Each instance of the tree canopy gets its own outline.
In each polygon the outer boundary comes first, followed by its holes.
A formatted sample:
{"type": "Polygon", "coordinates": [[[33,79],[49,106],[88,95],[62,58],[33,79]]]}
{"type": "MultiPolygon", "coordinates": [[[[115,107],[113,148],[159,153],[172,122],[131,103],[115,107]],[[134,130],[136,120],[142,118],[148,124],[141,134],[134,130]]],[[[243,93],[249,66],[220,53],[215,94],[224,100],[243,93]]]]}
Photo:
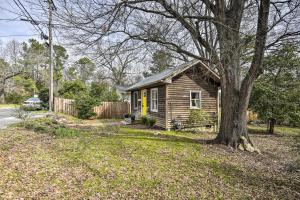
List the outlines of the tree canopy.
{"type": "Polygon", "coordinates": [[[300,59],[297,46],[291,43],[286,43],[278,49],[274,50],[271,54],[266,57],[263,65],[265,70],[262,76],[259,77],[254,86],[250,101],[250,108],[259,114],[260,118],[267,120],[271,118],[276,119],[277,123],[295,126],[300,126],[300,59]]]}
{"type": "Polygon", "coordinates": [[[152,66],[149,67],[150,72],[144,72],[143,75],[147,77],[148,76],[159,73],[160,72],[168,68],[173,65],[172,60],[172,58],[171,53],[164,50],[158,50],[154,52],[152,56],[152,66]]]}

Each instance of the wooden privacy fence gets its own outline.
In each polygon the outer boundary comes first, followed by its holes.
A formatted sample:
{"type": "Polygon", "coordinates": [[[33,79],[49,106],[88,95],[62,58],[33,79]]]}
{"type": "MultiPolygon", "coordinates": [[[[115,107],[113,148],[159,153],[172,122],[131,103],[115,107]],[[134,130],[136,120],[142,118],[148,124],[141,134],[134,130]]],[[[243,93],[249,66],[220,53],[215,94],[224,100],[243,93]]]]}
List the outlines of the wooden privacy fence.
{"type": "MultiPolygon", "coordinates": [[[[95,113],[97,114],[97,118],[107,119],[112,118],[122,118],[125,114],[130,113],[130,104],[127,102],[102,102],[101,105],[97,106],[93,108],[95,113]]],[[[73,105],[74,100],[55,97],[54,100],[54,111],[57,112],[63,113],[68,115],[77,116],[77,111],[75,107],[73,105]]]]}

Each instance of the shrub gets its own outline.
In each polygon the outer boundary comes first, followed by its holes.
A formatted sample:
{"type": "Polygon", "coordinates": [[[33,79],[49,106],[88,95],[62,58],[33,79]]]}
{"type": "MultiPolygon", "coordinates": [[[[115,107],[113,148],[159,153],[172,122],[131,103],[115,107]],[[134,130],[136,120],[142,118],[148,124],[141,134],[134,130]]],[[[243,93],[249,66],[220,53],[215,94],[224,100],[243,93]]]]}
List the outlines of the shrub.
{"type": "Polygon", "coordinates": [[[48,103],[49,99],[49,89],[46,87],[44,87],[40,89],[38,95],[40,99],[42,102],[41,104],[44,109],[48,109],[49,107],[48,103]]]}
{"type": "Polygon", "coordinates": [[[155,118],[151,118],[148,120],[149,122],[150,127],[152,127],[156,124],[157,120],[155,118]]]}
{"type": "Polygon", "coordinates": [[[97,114],[93,111],[93,107],[99,105],[98,101],[94,99],[94,98],[87,94],[81,94],[83,95],[79,95],[76,97],[73,105],[74,105],[78,112],[78,118],[83,119],[88,119],[96,115],[97,114]]]}
{"type": "Polygon", "coordinates": [[[93,82],[91,85],[90,95],[97,99],[101,101],[115,102],[119,101],[119,96],[116,91],[115,89],[110,87],[109,84],[105,83],[99,83],[93,82]]]}
{"type": "Polygon", "coordinates": [[[73,99],[77,97],[75,96],[78,96],[78,93],[87,93],[87,89],[84,83],[81,81],[77,79],[78,80],[69,81],[65,81],[60,89],[59,89],[58,93],[65,98],[69,99],[73,99]]]}
{"type": "Polygon", "coordinates": [[[24,124],[31,118],[31,112],[30,112],[22,107],[18,108],[17,107],[14,111],[14,116],[22,121],[23,125],[24,124]]]}
{"type": "Polygon", "coordinates": [[[7,93],[5,95],[5,102],[7,103],[18,104],[22,103],[25,99],[27,97],[25,97],[20,94],[16,92],[12,91],[13,92],[7,93]]]}
{"type": "Polygon", "coordinates": [[[135,115],[131,115],[131,119],[133,123],[135,120],[135,115]]]}
{"type": "Polygon", "coordinates": [[[141,119],[142,124],[144,125],[148,125],[149,124],[149,120],[147,116],[142,116],[141,119]]]}
{"type": "Polygon", "coordinates": [[[181,122],[176,119],[174,119],[171,121],[172,127],[172,129],[175,130],[181,130],[183,127],[181,122]]]}
{"type": "Polygon", "coordinates": [[[202,126],[207,125],[207,124],[209,121],[209,114],[203,110],[202,109],[198,109],[196,110],[191,110],[189,116],[188,120],[188,124],[193,125],[202,126]]]}
{"type": "Polygon", "coordinates": [[[53,123],[50,119],[46,118],[38,118],[40,119],[31,120],[26,122],[24,125],[25,128],[40,133],[54,134],[54,133],[59,126],[60,125],[53,124],[53,123]]]}

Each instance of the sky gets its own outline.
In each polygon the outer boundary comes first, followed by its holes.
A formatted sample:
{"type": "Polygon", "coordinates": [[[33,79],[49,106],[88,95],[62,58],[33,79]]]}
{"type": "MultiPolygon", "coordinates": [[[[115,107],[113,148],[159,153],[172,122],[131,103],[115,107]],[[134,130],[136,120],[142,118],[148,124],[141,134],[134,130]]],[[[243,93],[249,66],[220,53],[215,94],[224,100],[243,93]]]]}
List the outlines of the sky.
{"type": "Polygon", "coordinates": [[[26,41],[31,38],[39,39],[40,38],[39,34],[29,22],[20,21],[21,17],[18,16],[17,13],[19,10],[15,5],[13,1],[14,0],[0,0],[0,39],[3,43],[7,43],[9,41],[14,39],[19,41],[21,42],[26,41]]]}
{"type": "MultiPolygon", "coordinates": [[[[5,45],[8,41],[15,40],[21,42],[25,42],[31,39],[35,39],[43,43],[40,36],[41,32],[37,30],[37,27],[33,26],[30,22],[22,21],[25,17],[19,16],[18,13],[21,13],[20,9],[16,5],[13,0],[0,0],[0,44],[5,45]]],[[[81,57],[81,55],[74,55],[73,51],[71,47],[65,44],[63,38],[59,36],[59,34],[54,28],[53,40],[55,45],[56,44],[62,45],[66,48],[69,55],[69,62],[73,62],[81,57]]],[[[23,0],[18,0],[23,4],[27,10],[35,20],[47,21],[47,18],[43,19],[40,15],[40,11],[35,10],[33,7],[28,4],[23,0]]],[[[48,35],[48,30],[47,26],[40,24],[39,27],[43,30],[44,34],[48,35]]]]}

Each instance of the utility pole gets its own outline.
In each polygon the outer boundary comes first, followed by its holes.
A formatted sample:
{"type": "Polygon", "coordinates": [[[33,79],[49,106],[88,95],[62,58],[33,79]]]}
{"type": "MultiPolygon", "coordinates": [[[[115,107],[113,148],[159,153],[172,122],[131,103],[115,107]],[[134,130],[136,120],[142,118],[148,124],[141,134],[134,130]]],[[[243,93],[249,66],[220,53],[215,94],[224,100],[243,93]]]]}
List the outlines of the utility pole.
{"type": "Polygon", "coordinates": [[[49,59],[50,57],[50,76],[49,93],[49,110],[50,112],[53,111],[53,99],[54,101],[53,90],[54,85],[53,82],[53,64],[54,64],[53,59],[53,51],[52,34],[52,8],[53,10],[52,0],[48,0],[49,10],[49,38],[50,54],[49,59]]]}

